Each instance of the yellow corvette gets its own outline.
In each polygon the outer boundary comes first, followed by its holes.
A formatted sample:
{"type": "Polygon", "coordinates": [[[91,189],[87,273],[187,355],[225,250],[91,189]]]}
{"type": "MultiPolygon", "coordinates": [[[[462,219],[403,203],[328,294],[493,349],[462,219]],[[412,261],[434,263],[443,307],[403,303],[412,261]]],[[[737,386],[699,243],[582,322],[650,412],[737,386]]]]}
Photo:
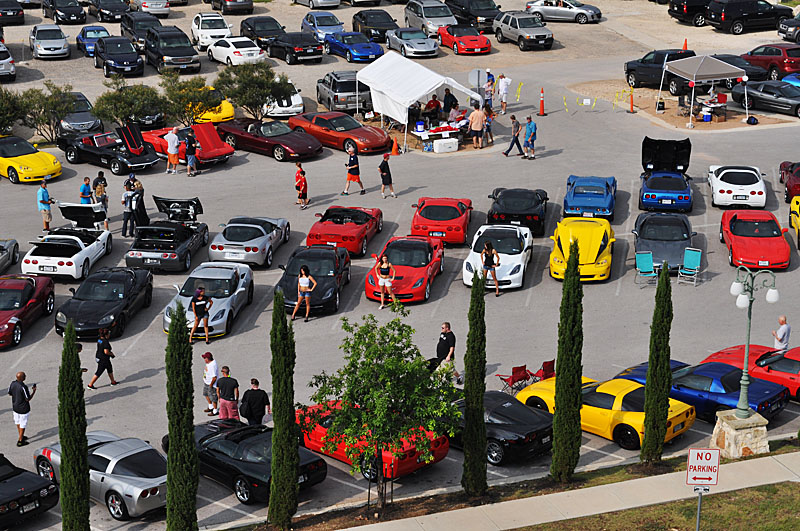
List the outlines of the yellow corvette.
{"type": "MultiPolygon", "coordinates": [[[[621,447],[628,450],[635,450],[640,447],[644,436],[644,386],[631,380],[617,379],[601,382],[583,377],[581,417],[581,429],[615,442],[621,447]]],[[[536,407],[550,412],[554,412],[555,378],[549,378],[526,387],[516,395],[517,400],[531,407],[536,407]]],[[[694,407],[670,398],[665,443],[687,431],[697,418],[694,407]]]]}
{"type": "MultiPolygon", "coordinates": [[[[235,111],[234,107],[227,99],[223,98],[219,107],[205,112],[196,117],[195,120],[198,123],[204,123],[208,122],[217,123],[233,120],[235,116],[235,111]]],[[[208,90],[215,91],[214,87],[208,87],[208,90]]]]}
{"type": "Polygon", "coordinates": [[[13,183],[28,182],[46,180],[60,176],[62,172],[62,165],[55,156],[45,152],[41,152],[34,146],[25,140],[15,136],[0,138],[0,174],[6,177],[13,183]]]}
{"type": "Polygon", "coordinates": [[[795,233],[795,241],[797,244],[799,250],[800,248],[800,196],[795,196],[791,201],[789,218],[790,226],[794,229],[795,233]]]}
{"type": "Polygon", "coordinates": [[[559,222],[551,239],[555,242],[550,257],[549,266],[551,277],[563,280],[566,269],[570,245],[573,240],[577,240],[579,247],[579,261],[580,281],[604,280],[609,278],[611,270],[613,244],[615,240],[614,233],[608,221],[600,218],[575,218],[569,217],[559,222]]]}

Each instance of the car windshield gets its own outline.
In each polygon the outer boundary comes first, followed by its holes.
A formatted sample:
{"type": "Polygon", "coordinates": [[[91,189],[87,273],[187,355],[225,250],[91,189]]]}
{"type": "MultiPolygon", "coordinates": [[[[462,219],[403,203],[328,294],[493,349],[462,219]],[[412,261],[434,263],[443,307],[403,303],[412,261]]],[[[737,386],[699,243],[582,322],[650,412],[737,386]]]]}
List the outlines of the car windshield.
{"type": "MultiPolygon", "coordinates": [[[[336,92],[356,92],[356,80],[339,80],[336,84],[336,92]]],[[[358,86],[358,92],[364,94],[369,93],[370,89],[365,85],[359,81],[358,86]]]]}
{"type": "Polygon", "coordinates": [[[574,194],[591,195],[605,195],[605,188],[601,186],[595,185],[577,185],[574,189],[574,194]]]}
{"type": "Polygon", "coordinates": [[[543,24],[533,17],[521,17],[516,20],[518,20],[518,24],[520,28],[538,28],[543,26],[543,24]]]}
{"type": "Polygon", "coordinates": [[[79,7],[79,4],[77,0],[55,0],[54,4],[56,8],[71,7],[79,7]]]}
{"type": "Polygon", "coordinates": [[[266,123],[262,123],[261,128],[261,132],[263,136],[268,137],[274,137],[284,135],[291,133],[291,129],[285,124],[281,122],[270,122],[266,123]]]}
{"type": "Polygon", "coordinates": [[[107,280],[98,280],[86,279],[79,287],[74,296],[75,300],[91,301],[110,302],[117,301],[124,298],[124,285],[122,282],[107,280]]]}
{"type": "Polygon", "coordinates": [[[521,403],[513,399],[510,399],[497,407],[489,413],[488,418],[489,423],[502,424],[525,425],[533,425],[542,423],[542,418],[541,414],[537,414],[521,403]]]}
{"type": "Polygon", "coordinates": [[[253,463],[270,463],[272,453],[271,444],[271,437],[266,437],[260,436],[258,437],[251,437],[241,442],[239,446],[239,450],[242,460],[253,463]]]}
{"type": "Polygon", "coordinates": [[[409,30],[400,32],[398,36],[403,40],[421,39],[425,39],[428,37],[420,30],[409,30]]]}
{"type": "Polygon", "coordinates": [[[329,121],[333,129],[337,131],[346,131],[356,129],[362,127],[362,125],[352,117],[348,115],[344,114],[339,116],[335,116],[329,119],[329,121]]]}
{"type": "Polygon", "coordinates": [[[750,171],[743,171],[727,170],[720,177],[721,181],[728,184],[744,186],[756,184],[759,182],[759,176],[750,171]]]}
{"type": "Polygon", "coordinates": [[[751,65],[746,61],[742,58],[738,56],[713,56],[716,58],[724,62],[733,66],[744,68],[745,67],[750,67],[751,65]]]}
{"type": "Polygon", "coordinates": [[[210,278],[188,277],[181,289],[180,295],[184,297],[194,297],[196,290],[202,287],[205,289],[205,296],[209,298],[215,298],[220,299],[229,297],[231,295],[232,281],[230,278],[210,278]]]}
{"type": "Polygon", "coordinates": [[[91,103],[83,97],[76,97],[73,102],[72,113],[87,112],[91,111],[92,107],[91,103]]]}
{"type": "Polygon", "coordinates": [[[303,255],[292,258],[286,268],[286,274],[292,276],[298,276],[303,265],[307,266],[310,272],[311,276],[317,277],[330,276],[334,276],[335,270],[335,265],[333,257],[323,256],[312,254],[303,254],[303,255]]]}
{"type": "Polygon", "coordinates": [[[663,218],[659,219],[648,219],[642,225],[639,232],[639,238],[649,240],[675,242],[688,240],[690,238],[685,225],[680,219],[670,218],[663,218]]]}
{"type": "Polygon", "coordinates": [[[118,460],[111,473],[115,475],[131,476],[142,478],[158,478],[167,475],[167,463],[165,458],[154,449],[146,449],[118,460]]]}
{"type": "Polygon", "coordinates": [[[227,25],[224,19],[218,18],[213,18],[209,19],[202,19],[200,27],[202,29],[227,29],[227,25]]]}
{"type": "Polygon", "coordinates": [[[128,5],[121,0],[100,0],[99,5],[103,8],[123,8],[128,5]]]}
{"type": "Polygon", "coordinates": [[[509,230],[487,230],[477,239],[472,250],[477,253],[482,252],[487,241],[491,242],[494,249],[501,254],[514,255],[522,253],[524,245],[522,238],[515,231],[509,230]]]}
{"type": "Polygon", "coordinates": [[[174,34],[172,35],[164,36],[161,41],[161,47],[164,49],[171,49],[176,48],[191,47],[191,44],[187,36],[183,34],[174,34]]]}
{"type": "Polygon", "coordinates": [[[0,49],[0,61],[3,61],[8,59],[11,57],[9,52],[5,49],[0,49]]]}
{"type": "Polygon", "coordinates": [[[254,25],[254,29],[257,31],[279,31],[282,29],[280,25],[276,20],[258,20],[254,25]]]}
{"type": "Polygon", "coordinates": [[[85,33],[86,38],[91,39],[97,39],[110,36],[107,30],[101,29],[97,29],[95,30],[87,30],[85,33]]]}
{"type": "Polygon", "coordinates": [[[492,10],[497,9],[497,7],[493,0],[472,0],[469,5],[471,9],[480,10],[492,10]]]}
{"type": "Polygon", "coordinates": [[[319,15],[315,17],[317,27],[321,27],[338,26],[343,24],[335,16],[331,15],[319,15]]]}
{"type": "Polygon", "coordinates": [[[0,139],[0,157],[7,158],[17,157],[36,153],[37,149],[27,141],[16,137],[10,137],[12,138],[0,139]]]}
{"type": "Polygon", "coordinates": [[[106,43],[106,49],[107,53],[112,54],[132,54],[137,53],[136,50],[131,42],[127,40],[116,40],[110,43],[106,43]]]}
{"type": "Polygon", "coordinates": [[[792,85],[784,85],[781,90],[784,96],[790,98],[800,98],[800,88],[796,86],[792,85]]]}
{"type": "Polygon", "coordinates": [[[22,290],[10,289],[0,289],[0,311],[9,311],[19,309],[21,306],[22,294],[22,290]]]}
{"type": "Polygon", "coordinates": [[[342,42],[349,45],[356,44],[370,43],[366,36],[360,33],[355,34],[350,34],[342,36],[342,42]]]}
{"type": "Polygon", "coordinates": [[[147,30],[148,28],[161,26],[160,21],[151,19],[149,20],[136,21],[135,26],[135,30],[147,30]]]}
{"type": "Polygon", "coordinates": [[[21,473],[21,470],[13,466],[4,456],[0,455],[0,481],[4,481],[21,473]]]}
{"type": "Polygon", "coordinates": [[[57,40],[64,39],[64,35],[60,29],[39,29],[36,34],[36,40],[57,40]]]}
{"type": "Polygon", "coordinates": [[[473,27],[451,27],[451,31],[452,35],[456,37],[474,36],[478,36],[481,34],[473,27]]]}
{"type": "Polygon", "coordinates": [[[424,7],[423,10],[424,16],[427,18],[436,18],[453,17],[452,13],[447,6],[434,6],[432,7],[424,7]]]}
{"type": "Polygon", "coordinates": [[[539,206],[541,202],[538,194],[531,192],[523,191],[525,192],[503,192],[498,196],[497,203],[504,208],[513,211],[527,211],[539,206]]]}
{"type": "Polygon", "coordinates": [[[389,23],[393,22],[392,17],[388,13],[379,11],[367,14],[366,18],[367,24],[389,23]]]}
{"type": "Polygon", "coordinates": [[[731,370],[720,378],[721,383],[726,393],[739,392],[741,386],[740,382],[742,375],[742,370],[737,368],[731,370]]]}
{"type": "Polygon", "coordinates": [[[431,257],[430,248],[426,243],[420,242],[397,241],[389,244],[386,249],[384,254],[388,257],[390,263],[396,266],[402,266],[418,268],[419,267],[425,267],[430,261],[431,257]]]}
{"type": "Polygon", "coordinates": [[[257,46],[252,41],[248,40],[235,40],[237,41],[232,41],[233,46],[238,49],[244,49],[257,48],[257,46]]]}
{"type": "Polygon", "coordinates": [[[337,224],[353,223],[359,225],[365,224],[369,221],[370,217],[367,213],[353,209],[328,209],[320,220],[323,222],[331,222],[337,224]]]}
{"type": "Polygon", "coordinates": [[[667,191],[684,191],[687,187],[685,181],[679,178],[661,177],[655,176],[647,179],[646,185],[648,189],[667,191]]]}
{"type": "Polygon", "coordinates": [[[762,220],[758,221],[748,220],[741,220],[737,219],[732,221],[730,225],[731,231],[735,236],[762,238],[781,237],[781,230],[777,223],[773,220],[762,220]]]}
{"type": "Polygon", "coordinates": [[[448,205],[431,205],[427,206],[424,206],[420,209],[419,214],[423,218],[434,221],[446,221],[455,219],[461,216],[461,213],[458,208],[448,205]]]}
{"type": "Polygon", "coordinates": [[[228,226],[223,231],[223,237],[230,242],[247,242],[264,236],[263,232],[258,228],[250,226],[228,226]]]}

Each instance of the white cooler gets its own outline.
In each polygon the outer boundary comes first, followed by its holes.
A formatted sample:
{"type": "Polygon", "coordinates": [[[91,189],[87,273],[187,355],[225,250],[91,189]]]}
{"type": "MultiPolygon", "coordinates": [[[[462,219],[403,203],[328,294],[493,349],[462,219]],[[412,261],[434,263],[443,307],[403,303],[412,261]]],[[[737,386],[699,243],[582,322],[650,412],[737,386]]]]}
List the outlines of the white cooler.
{"type": "Polygon", "coordinates": [[[443,153],[456,152],[458,149],[458,138],[448,138],[446,139],[438,139],[433,141],[433,151],[436,153],[443,153]]]}

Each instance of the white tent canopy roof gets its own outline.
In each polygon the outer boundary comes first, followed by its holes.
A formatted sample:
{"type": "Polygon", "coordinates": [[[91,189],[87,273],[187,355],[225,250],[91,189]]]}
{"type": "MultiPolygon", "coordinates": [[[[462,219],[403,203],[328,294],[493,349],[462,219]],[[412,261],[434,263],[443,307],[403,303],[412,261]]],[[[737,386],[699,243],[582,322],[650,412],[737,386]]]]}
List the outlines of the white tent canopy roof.
{"type": "Polygon", "coordinates": [[[695,56],[687,58],[671,61],[665,63],[665,69],[674,74],[689,81],[702,82],[719,81],[734,78],[738,78],[745,75],[745,71],[742,69],[710,56],[695,56]]]}

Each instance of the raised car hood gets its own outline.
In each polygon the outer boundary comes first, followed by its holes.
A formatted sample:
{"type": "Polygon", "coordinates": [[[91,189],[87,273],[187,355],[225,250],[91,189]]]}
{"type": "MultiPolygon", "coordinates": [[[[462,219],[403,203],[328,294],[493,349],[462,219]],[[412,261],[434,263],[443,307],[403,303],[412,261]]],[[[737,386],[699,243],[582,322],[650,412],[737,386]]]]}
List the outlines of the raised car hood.
{"type": "Polygon", "coordinates": [[[683,140],[662,140],[645,137],[642,143],[642,166],[645,171],[661,171],[685,173],[688,169],[691,152],[691,141],[687,138],[683,140]]]}
{"type": "Polygon", "coordinates": [[[213,158],[232,154],[236,150],[228,144],[222,141],[213,124],[211,123],[194,124],[192,128],[195,133],[198,142],[203,149],[198,153],[205,158],[213,158]]]}
{"type": "Polygon", "coordinates": [[[123,140],[129,152],[135,155],[140,155],[145,152],[144,141],[142,137],[141,132],[137,124],[133,123],[128,123],[124,126],[116,129],[117,135],[123,140]]]}
{"type": "Polygon", "coordinates": [[[198,215],[203,214],[203,208],[199,198],[183,199],[170,199],[156,196],[152,196],[159,212],[166,213],[169,219],[179,221],[196,220],[198,215]]]}
{"type": "Polygon", "coordinates": [[[58,206],[64,218],[75,222],[78,227],[91,229],[95,228],[95,224],[101,222],[107,217],[101,203],[86,204],[64,203],[59,202],[58,206]]]}

